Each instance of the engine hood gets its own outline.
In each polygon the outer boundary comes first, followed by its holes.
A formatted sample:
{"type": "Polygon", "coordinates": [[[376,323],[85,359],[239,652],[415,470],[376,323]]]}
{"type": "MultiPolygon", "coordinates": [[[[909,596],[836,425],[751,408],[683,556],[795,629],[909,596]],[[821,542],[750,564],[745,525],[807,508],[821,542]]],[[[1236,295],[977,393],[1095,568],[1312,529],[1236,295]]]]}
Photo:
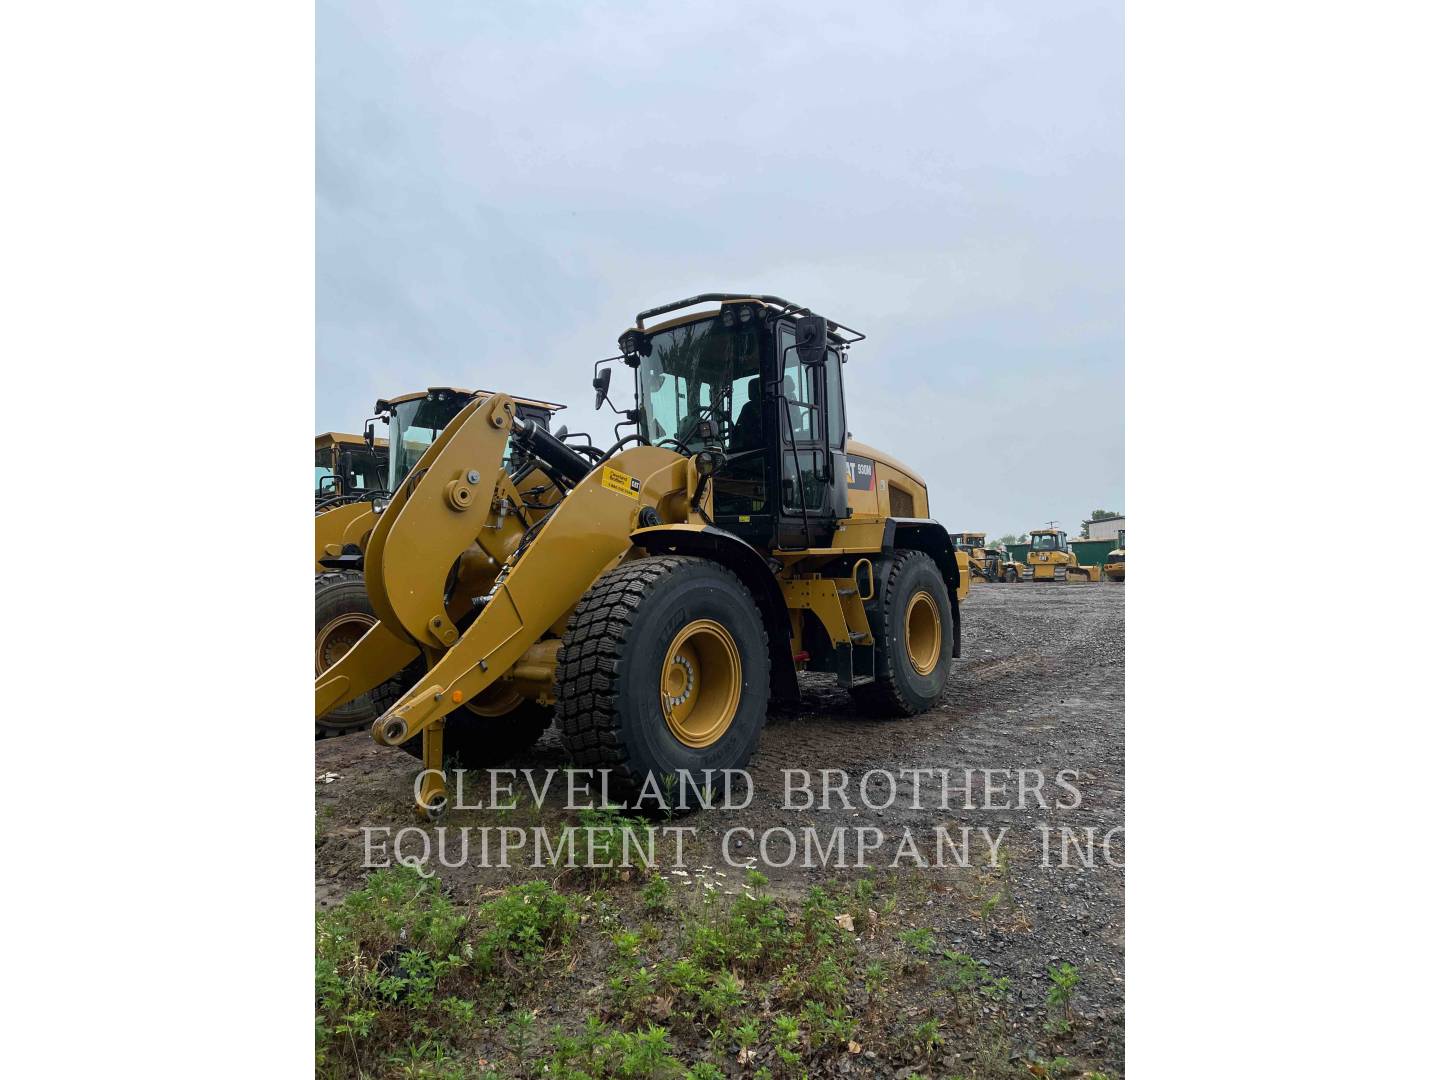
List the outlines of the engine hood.
{"type": "Polygon", "coordinates": [[[922,487],[926,487],[924,480],[917,472],[897,459],[872,447],[852,439],[846,442],[846,454],[870,458],[895,470],[922,487]]]}

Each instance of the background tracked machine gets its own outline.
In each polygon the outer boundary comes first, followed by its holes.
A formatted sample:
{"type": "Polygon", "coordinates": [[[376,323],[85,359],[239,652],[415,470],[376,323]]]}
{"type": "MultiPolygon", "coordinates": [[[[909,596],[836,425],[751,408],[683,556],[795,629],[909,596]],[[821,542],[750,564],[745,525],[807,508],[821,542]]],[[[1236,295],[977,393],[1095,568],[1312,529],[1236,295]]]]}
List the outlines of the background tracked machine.
{"type": "Polygon", "coordinates": [[[843,380],[845,354],[864,336],[778,297],[709,293],[641,312],[620,338],[621,355],[595,364],[596,409],[608,401],[614,362],[633,371],[635,403],[615,428],[634,427],[607,450],[571,444],[518,415],[515,400],[501,394],[468,403],[434,440],[378,518],[363,555],[364,581],[379,622],[316,681],[317,716],[375,689],[387,705],[370,730],[379,743],[405,748],[423,759],[418,808],[433,815],[445,806],[444,763],[478,767],[502,761],[540,736],[552,712],[576,766],[609,770],[609,793],[632,805],[659,804],[676,783],[724,784],[723,770],[744,767],[755,749],[770,698],[795,699],[801,670],[830,672],[871,712],[889,716],[919,713],[939,700],[958,649],[959,604],[970,586],[943,526],[929,518],[927,488],[912,469],[847,437],[843,380]],[[507,439],[530,457],[556,490],[550,502],[526,494],[500,465],[507,439]]]}
{"type": "Polygon", "coordinates": [[[955,549],[957,563],[968,570],[973,580],[977,578],[989,582],[1018,582],[1023,572],[1019,563],[1011,560],[1003,548],[986,548],[984,532],[963,532],[950,535],[955,549]]]}
{"type": "Polygon", "coordinates": [[[1071,577],[1082,578],[1088,582],[1099,582],[1101,572],[1099,567],[1081,565],[1070,549],[1066,533],[1054,527],[1031,530],[1030,548],[1027,558],[1030,575],[1029,580],[1036,582],[1047,581],[1066,583],[1071,577]]]}
{"type": "MultiPolygon", "coordinates": [[[[376,621],[366,590],[361,566],[363,549],[391,491],[400,484],[431,443],[468,402],[492,393],[447,387],[436,387],[377,401],[375,417],[367,423],[364,436],[345,436],[347,447],[356,445],[379,453],[379,464],[368,458],[363,491],[352,480],[348,497],[328,500],[323,506],[317,495],[322,485],[317,478],[315,601],[316,605],[315,671],[317,676],[345,654],[376,621]],[[373,420],[379,419],[390,428],[394,439],[376,439],[373,420]]],[[[368,693],[316,719],[316,737],[344,734],[369,725],[378,713],[368,693]]],[[[515,398],[516,415],[548,428],[551,416],[565,406],[526,398],[515,398]]],[[[531,463],[507,450],[503,463],[506,469],[531,471],[531,463]]],[[[332,441],[326,435],[317,437],[317,477],[321,468],[321,440],[332,441]]],[[[536,477],[548,485],[542,473],[536,477]]]]}

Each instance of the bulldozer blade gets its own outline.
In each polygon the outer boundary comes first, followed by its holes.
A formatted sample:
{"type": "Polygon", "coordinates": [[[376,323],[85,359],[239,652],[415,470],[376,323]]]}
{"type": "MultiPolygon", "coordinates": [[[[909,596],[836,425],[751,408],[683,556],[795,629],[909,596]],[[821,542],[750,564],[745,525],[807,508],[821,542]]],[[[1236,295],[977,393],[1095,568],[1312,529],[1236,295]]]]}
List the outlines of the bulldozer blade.
{"type": "MultiPolygon", "coordinates": [[[[629,550],[642,507],[687,505],[684,500],[666,498],[687,491],[687,462],[673,452],[648,446],[629,448],[589,474],[559,503],[534,538],[498,576],[475,619],[416,685],[371,726],[376,741],[395,746],[427,729],[498,681],[543,634],[570,611],[597,577],[629,550]]],[[[428,477],[422,478],[411,502],[437,497],[428,477]]],[[[399,568],[399,528],[389,535],[392,566],[399,568]]],[[[402,556],[405,565],[417,565],[406,556],[402,556]]]]}
{"type": "Polygon", "coordinates": [[[419,656],[420,651],[412,642],[398,637],[382,623],[376,623],[335,663],[316,677],[316,717],[323,716],[376,687],[398,673],[419,656]]]}

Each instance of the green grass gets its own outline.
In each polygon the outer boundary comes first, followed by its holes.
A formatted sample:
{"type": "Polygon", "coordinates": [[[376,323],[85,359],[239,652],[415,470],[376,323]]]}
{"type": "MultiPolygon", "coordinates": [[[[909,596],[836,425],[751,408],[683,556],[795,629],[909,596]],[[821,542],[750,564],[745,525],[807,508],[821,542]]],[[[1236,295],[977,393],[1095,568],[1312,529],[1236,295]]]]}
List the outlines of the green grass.
{"type": "Polygon", "coordinates": [[[660,876],[598,882],[573,873],[569,890],[536,879],[466,904],[407,867],[379,871],[316,923],[316,1075],[434,1077],[475,1080],[545,1076],[557,1080],[712,1080],[725,1075],[790,1080],[845,1071],[861,1076],[909,1065],[925,1075],[981,1078],[1076,1077],[1084,1073],[1075,1033],[1086,1023],[1073,1004],[1079,977],[1069,964],[1053,968],[1045,1010],[1051,1023],[1020,1042],[1011,980],[966,953],[938,951],[934,930],[903,926],[913,917],[887,883],[866,879],[848,888],[815,888],[799,900],[773,896],[763,875],[751,874],[748,894],[676,893],[660,876]],[[963,1049],[963,1068],[949,1057],[963,1049]]]}

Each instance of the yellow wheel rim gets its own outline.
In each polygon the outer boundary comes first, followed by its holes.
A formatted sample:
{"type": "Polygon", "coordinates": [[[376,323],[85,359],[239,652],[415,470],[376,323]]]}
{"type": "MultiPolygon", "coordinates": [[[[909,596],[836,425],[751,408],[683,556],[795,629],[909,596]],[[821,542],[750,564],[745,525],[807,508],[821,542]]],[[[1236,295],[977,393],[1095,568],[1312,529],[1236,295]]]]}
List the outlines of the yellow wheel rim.
{"type": "Polygon", "coordinates": [[[371,616],[361,613],[353,612],[340,615],[326,623],[316,635],[316,674],[323,672],[344,656],[377,620],[371,616]]]}
{"type": "Polygon", "coordinates": [[[671,732],[682,744],[693,748],[708,747],[720,739],[729,728],[737,712],[742,682],[740,657],[735,641],[727,629],[715,620],[703,619],[691,622],[679,631],[669,646],[660,672],[659,689],[662,713],[671,732]]]}
{"type": "Polygon", "coordinates": [[[524,699],[513,690],[495,684],[476,697],[465,703],[464,708],[471,713],[483,717],[499,717],[507,715],[520,705],[524,699]]]}
{"type": "Polygon", "coordinates": [[[930,593],[922,591],[911,597],[905,613],[905,641],[908,658],[919,675],[927,675],[934,670],[939,661],[943,636],[937,603],[930,593]]]}

